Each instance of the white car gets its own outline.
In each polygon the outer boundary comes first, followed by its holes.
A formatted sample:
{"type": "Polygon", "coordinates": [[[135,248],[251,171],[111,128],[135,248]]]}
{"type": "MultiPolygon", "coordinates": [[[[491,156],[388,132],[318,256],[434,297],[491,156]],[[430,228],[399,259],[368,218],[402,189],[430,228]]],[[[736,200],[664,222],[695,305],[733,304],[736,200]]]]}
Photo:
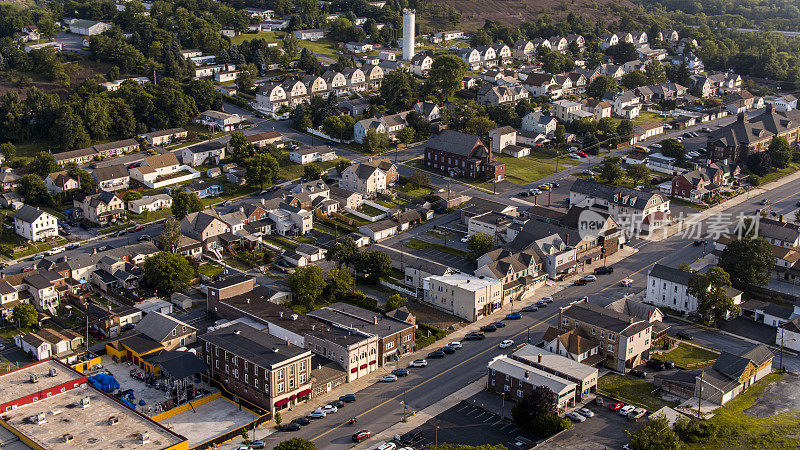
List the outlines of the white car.
{"type": "Polygon", "coordinates": [[[54,248],[45,252],[47,256],[51,256],[65,251],[65,248],[63,247],[57,247],[59,248],[54,248]]]}
{"type": "Polygon", "coordinates": [[[409,365],[409,367],[426,367],[427,365],[427,361],[424,359],[413,360],[409,365]]]}
{"type": "Polygon", "coordinates": [[[396,444],[395,444],[391,442],[386,442],[388,443],[384,443],[379,446],[378,446],[376,450],[394,450],[397,448],[396,444]]]}
{"type": "Polygon", "coordinates": [[[544,297],[539,300],[540,302],[545,303],[551,303],[553,300],[553,298],[548,296],[549,297],[544,297]]]}
{"type": "Polygon", "coordinates": [[[392,382],[397,381],[397,376],[393,374],[388,374],[390,375],[386,375],[379,380],[382,382],[392,382]]]}
{"type": "Polygon", "coordinates": [[[628,287],[632,285],[633,284],[633,280],[629,278],[627,278],[622,280],[621,279],[620,285],[624,287],[628,287]]]}
{"type": "Polygon", "coordinates": [[[579,160],[582,158],[576,154],[570,154],[569,157],[573,159],[579,160]]]}
{"type": "Polygon", "coordinates": [[[459,240],[463,243],[464,243],[468,242],[469,238],[469,236],[465,236],[459,240]]]}
{"type": "Polygon", "coordinates": [[[594,417],[595,414],[590,410],[589,409],[584,407],[577,411],[578,413],[587,418],[594,417]]]}
{"type": "Polygon", "coordinates": [[[592,282],[597,280],[595,279],[597,279],[595,275],[587,275],[581,278],[583,281],[592,282]]]}
{"type": "Polygon", "coordinates": [[[336,413],[338,410],[339,409],[335,406],[331,404],[328,404],[323,407],[322,408],[323,412],[327,413],[325,414],[329,414],[336,413]]]}
{"type": "Polygon", "coordinates": [[[512,340],[504,340],[499,344],[499,348],[506,349],[504,348],[508,348],[514,345],[514,341],[512,340]]]}
{"type": "Polygon", "coordinates": [[[454,349],[458,349],[462,348],[462,346],[461,342],[457,341],[453,341],[446,345],[454,349]]]}
{"type": "Polygon", "coordinates": [[[619,410],[619,414],[623,416],[626,416],[632,412],[636,409],[636,407],[632,405],[626,405],[619,410]]]}
{"type": "Polygon", "coordinates": [[[542,191],[540,189],[536,188],[529,190],[529,195],[541,195],[542,193],[542,191]]]}
{"type": "Polygon", "coordinates": [[[322,409],[318,408],[318,409],[309,413],[307,417],[312,419],[323,418],[327,415],[326,414],[322,409]]]}

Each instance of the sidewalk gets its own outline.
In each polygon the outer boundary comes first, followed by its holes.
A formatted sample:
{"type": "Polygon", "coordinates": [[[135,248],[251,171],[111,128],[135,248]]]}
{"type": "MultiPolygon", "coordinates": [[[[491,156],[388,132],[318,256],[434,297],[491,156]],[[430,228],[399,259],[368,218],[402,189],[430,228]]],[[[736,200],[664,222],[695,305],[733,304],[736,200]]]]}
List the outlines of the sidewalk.
{"type": "Polygon", "coordinates": [[[676,234],[698,222],[705,220],[732,207],[737,206],[749,200],[753,197],[763,194],[770,190],[795,181],[800,179],[800,170],[758,187],[752,189],[743,195],[740,194],[727,201],[714,206],[691,217],[691,222],[682,221],[657,231],[647,236],[643,236],[642,239],[653,241],[660,241],[676,234]]]}
{"type": "Polygon", "coordinates": [[[462,401],[470,398],[484,389],[486,384],[486,377],[484,376],[452,394],[407,418],[407,422],[399,422],[383,431],[375,434],[372,438],[353,447],[356,450],[366,450],[375,448],[377,442],[392,440],[395,435],[403,435],[415,429],[442,412],[456,405],[462,401]]]}
{"type": "MultiPolygon", "coordinates": [[[[546,285],[538,289],[534,295],[524,300],[505,305],[490,315],[476,322],[470,323],[440,340],[424,348],[404,356],[395,364],[380,367],[374,372],[322,395],[315,397],[309,402],[296,405],[290,409],[281,412],[283,423],[287,423],[298,417],[304,417],[318,407],[335,400],[347,393],[357,393],[361,390],[377,382],[382,377],[398,367],[406,367],[410,361],[423,357],[432,348],[439,348],[452,341],[459,340],[468,333],[479,330],[481,326],[504,317],[512,308],[517,311],[522,307],[533,304],[543,297],[552,296],[573,284],[568,280],[546,285]]],[[[638,252],[638,250],[627,246],[607,258],[606,264],[611,265],[638,252]]],[[[598,264],[595,264],[578,274],[591,273],[598,264]]],[[[267,422],[271,425],[275,422],[267,422]]],[[[428,408],[435,406],[441,401],[428,408]]]]}

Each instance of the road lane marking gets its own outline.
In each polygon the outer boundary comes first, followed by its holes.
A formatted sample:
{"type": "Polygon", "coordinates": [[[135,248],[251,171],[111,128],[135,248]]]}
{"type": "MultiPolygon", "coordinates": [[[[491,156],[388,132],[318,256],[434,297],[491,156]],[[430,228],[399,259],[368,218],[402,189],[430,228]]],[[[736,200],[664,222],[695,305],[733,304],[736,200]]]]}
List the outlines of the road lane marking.
{"type": "MultiPolygon", "coordinates": [[[[438,378],[467,363],[492,351],[496,350],[495,346],[491,346],[485,350],[476,354],[469,358],[445,370],[406,390],[405,393],[416,390],[422,386],[438,378]]],[[[384,401],[356,416],[357,419],[381,407],[398,398],[403,397],[404,392],[384,401]]],[[[346,422],[344,422],[310,439],[312,442],[344,426],[346,422]]],[[[530,326],[529,328],[534,328],[552,319],[559,314],[555,313],[540,321],[530,326]]],[[[510,337],[517,338],[527,333],[527,329],[510,337]]]]}

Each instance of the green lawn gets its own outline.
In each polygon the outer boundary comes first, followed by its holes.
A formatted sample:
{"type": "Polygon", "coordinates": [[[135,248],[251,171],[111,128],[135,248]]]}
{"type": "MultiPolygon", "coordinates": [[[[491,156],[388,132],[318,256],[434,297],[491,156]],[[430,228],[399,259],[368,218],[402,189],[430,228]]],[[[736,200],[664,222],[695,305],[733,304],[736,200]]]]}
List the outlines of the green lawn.
{"type": "Polygon", "coordinates": [[[404,206],[408,203],[399,198],[398,198],[393,201],[386,200],[380,199],[373,200],[373,202],[385,207],[390,208],[399,208],[404,206]]]}
{"type": "Polygon", "coordinates": [[[41,243],[37,243],[29,242],[26,250],[19,251],[10,256],[14,259],[23,258],[37,253],[42,252],[49,250],[54,247],[58,247],[67,243],[67,240],[60,237],[57,240],[51,243],[47,242],[41,243]]]}
{"type": "MultiPolygon", "coordinates": [[[[293,162],[289,160],[288,153],[282,153],[281,157],[279,160],[279,166],[278,177],[290,181],[302,177],[303,175],[304,166],[293,162]]],[[[314,163],[324,171],[336,166],[339,161],[350,161],[345,158],[337,158],[336,160],[314,163]]]]}
{"type": "Polygon", "coordinates": [[[759,177],[760,184],[762,184],[773,181],[784,176],[794,172],[800,169],[800,164],[796,163],[790,163],[789,167],[782,169],[778,169],[762,177],[759,177]]]}
{"type": "Polygon", "coordinates": [[[385,213],[383,211],[372,206],[367,204],[363,204],[360,209],[360,213],[361,212],[368,215],[372,217],[378,216],[385,213]]]}
{"type": "Polygon", "coordinates": [[[531,156],[516,158],[507,155],[495,153],[499,162],[506,163],[505,172],[507,180],[517,184],[527,184],[541,179],[554,174],[569,167],[574,160],[567,158],[559,158],[558,170],[556,169],[555,158],[552,158],[553,163],[543,161],[531,156]]]}
{"type": "Polygon", "coordinates": [[[146,212],[142,214],[136,214],[129,211],[128,214],[128,219],[140,224],[147,223],[173,216],[171,209],[167,208],[168,209],[164,209],[152,212],[146,212]]]}
{"type": "Polygon", "coordinates": [[[638,117],[632,120],[634,125],[643,125],[649,123],[656,122],[665,123],[669,120],[655,113],[648,111],[642,110],[638,117]]]}
{"type": "Polygon", "coordinates": [[[198,273],[205,276],[209,277],[213,277],[222,272],[224,269],[223,267],[213,264],[208,263],[198,266],[198,273]]]}
{"type": "Polygon", "coordinates": [[[676,407],[678,402],[668,402],[663,400],[653,392],[659,388],[644,380],[615,373],[610,373],[598,379],[598,391],[599,391],[621,401],[643,407],[652,412],[657,410],[664,406],[676,407]]]}
{"type": "Polygon", "coordinates": [[[468,254],[465,251],[443,245],[445,244],[433,243],[414,238],[404,242],[404,245],[410,248],[415,249],[425,249],[429,248],[433,249],[456,256],[464,258],[467,258],[468,254]]]}
{"type": "Polygon", "coordinates": [[[662,360],[668,360],[674,362],[679,367],[685,369],[692,369],[710,366],[714,363],[719,354],[713,351],[704,348],[691,345],[681,342],[676,348],[666,353],[654,356],[654,358],[662,360]]]}
{"type": "Polygon", "coordinates": [[[797,412],[793,410],[774,413],[768,417],[760,417],[748,414],[746,410],[754,405],[762,397],[764,389],[769,385],[781,379],[781,374],[771,374],[757,383],[716,411],[714,416],[707,421],[717,426],[719,433],[712,441],[696,444],[686,444],[689,449],[756,449],[800,448],[800,423],[797,412]]]}
{"type": "Polygon", "coordinates": [[[302,48],[306,48],[315,53],[332,58],[333,59],[337,59],[339,55],[335,54],[336,48],[335,44],[333,40],[326,38],[315,41],[301,40],[298,45],[302,48]]]}
{"type": "Polygon", "coordinates": [[[243,42],[255,39],[263,39],[269,42],[283,42],[278,37],[276,33],[271,31],[264,31],[266,32],[252,33],[243,33],[232,38],[230,38],[232,45],[237,45],[243,42]]]}
{"type": "Polygon", "coordinates": [[[425,187],[413,188],[409,183],[404,185],[399,185],[398,189],[404,193],[410,196],[418,198],[423,198],[428,196],[432,191],[432,189],[425,187]]]}

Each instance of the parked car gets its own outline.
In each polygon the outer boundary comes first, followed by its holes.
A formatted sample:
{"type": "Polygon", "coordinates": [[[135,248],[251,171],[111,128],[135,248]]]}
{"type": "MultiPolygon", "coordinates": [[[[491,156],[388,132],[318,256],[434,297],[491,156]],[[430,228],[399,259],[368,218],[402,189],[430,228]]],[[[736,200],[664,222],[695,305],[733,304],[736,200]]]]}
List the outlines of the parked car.
{"type": "Polygon", "coordinates": [[[440,359],[445,357],[445,353],[443,351],[439,350],[434,350],[436,351],[429,352],[427,356],[428,358],[435,359],[440,359]]]}
{"type": "Polygon", "coordinates": [[[624,406],[618,410],[618,413],[623,416],[626,416],[632,412],[636,409],[636,407],[632,405],[628,405],[624,406]]]}
{"type": "Polygon", "coordinates": [[[347,394],[339,397],[339,400],[345,403],[352,403],[356,401],[356,398],[354,394],[347,394]]]}
{"type": "Polygon", "coordinates": [[[310,424],[310,420],[308,418],[304,417],[300,417],[293,420],[291,421],[294,423],[296,423],[302,426],[306,426],[306,425],[310,424]]]}
{"type": "Polygon", "coordinates": [[[467,340],[481,340],[485,339],[485,334],[480,332],[472,332],[465,335],[464,339],[467,340]]]}
{"type": "Polygon", "coordinates": [[[353,442],[360,442],[366,439],[367,439],[371,436],[371,432],[367,430],[362,430],[353,434],[352,438],[353,442]]]}
{"type": "Polygon", "coordinates": [[[585,276],[581,278],[583,280],[587,282],[593,282],[597,279],[595,275],[585,275],[585,276]]]}
{"type": "Polygon", "coordinates": [[[537,306],[531,305],[529,306],[524,307],[520,310],[523,312],[533,312],[538,311],[538,310],[537,306]]]}
{"type": "Polygon", "coordinates": [[[454,341],[447,344],[447,346],[456,349],[461,349],[462,347],[462,346],[461,342],[457,341],[454,341]]]}
{"type": "Polygon", "coordinates": [[[656,359],[649,359],[646,364],[646,366],[655,370],[659,371],[664,369],[664,362],[660,360],[656,359]]]}
{"type": "Polygon", "coordinates": [[[345,402],[341,400],[335,400],[330,403],[330,404],[334,406],[338,409],[340,409],[346,406],[345,402]]]}
{"type": "Polygon", "coordinates": [[[142,230],[145,228],[144,225],[137,225],[139,226],[135,226],[130,229],[130,232],[137,232],[142,230]]]}
{"type": "Polygon", "coordinates": [[[480,328],[480,331],[485,332],[493,332],[497,331],[497,328],[493,325],[485,325],[480,328]]]}
{"type": "Polygon", "coordinates": [[[129,324],[126,324],[121,327],[121,331],[124,332],[131,330],[135,328],[135,324],[131,323],[127,323],[129,324]]]}
{"type": "Polygon", "coordinates": [[[542,193],[543,192],[539,189],[537,188],[533,188],[528,190],[529,195],[541,195],[542,193]]]}
{"type": "Polygon", "coordinates": [[[594,272],[595,275],[599,275],[612,274],[614,270],[613,267],[609,266],[602,266],[595,269],[594,272]]]}
{"type": "Polygon", "coordinates": [[[546,304],[552,303],[553,302],[553,298],[548,296],[540,299],[539,302],[545,303],[546,304]]]}
{"type": "Polygon", "coordinates": [[[457,351],[455,349],[447,345],[442,348],[439,350],[446,354],[453,354],[457,351]]]}
{"type": "Polygon", "coordinates": [[[398,377],[404,377],[408,375],[409,373],[407,369],[399,368],[392,371],[392,374],[396,375],[398,377]]]}
{"type": "Polygon", "coordinates": [[[247,446],[251,449],[264,449],[266,445],[263,440],[255,440],[257,441],[253,441],[247,446]]]}
{"type": "Polygon", "coordinates": [[[138,241],[140,242],[148,240],[151,238],[148,234],[144,234],[140,236],[139,235],[138,241]]]}
{"type": "Polygon", "coordinates": [[[582,279],[575,280],[573,284],[575,286],[582,286],[587,284],[587,281],[581,278],[582,279]]]}
{"type": "Polygon", "coordinates": [[[339,410],[338,409],[335,405],[331,404],[327,404],[321,408],[327,414],[332,414],[337,412],[339,410]]]}
{"type": "Polygon", "coordinates": [[[668,361],[663,361],[665,369],[674,369],[675,367],[675,363],[667,360],[668,361]]]}
{"type": "Polygon", "coordinates": [[[80,244],[78,243],[71,243],[66,246],[66,249],[69,250],[75,249],[80,247],[80,244]]]}
{"type": "Polygon", "coordinates": [[[644,417],[647,412],[644,408],[638,408],[633,411],[627,414],[628,419],[633,420],[637,420],[643,417],[644,417]]]}
{"type": "Polygon", "coordinates": [[[392,374],[389,374],[384,376],[379,380],[382,382],[393,382],[397,381],[398,377],[396,375],[392,374]]]}
{"type": "Polygon", "coordinates": [[[609,406],[609,410],[612,411],[618,411],[626,405],[622,402],[614,402],[609,406]]]}
{"type": "Polygon", "coordinates": [[[596,396],[595,403],[599,406],[603,406],[604,402],[602,397],[598,396],[597,398],[596,396]]]}
{"type": "Polygon", "coordinates": [[[424,359],[419,359],[412,361],[409,365],[409,367],[426,367],[427,365],[427,361],[424,359]]]}
{"type": "Polygon", "coordinates": [[[505,323],[500,321],[497,321],[490,324],[493,325],[499,329],[499,328],[503,328],[507,326],[506,325],[505,323]]]}
{"type": "Polygon", "coordinates": [[[561,185],[557,182],[551,182],[550,184],[552,188],[559,188],[560,186],[561,185]]]}
{"type": "Polygon", "coordinates": [[[586,418],[579,414],[575,412],[571,411],[571,412],[566,413],[566,417],[567,417],[575,422],[581,423],[585,421],[587,419],[586,418]]]}
{"type": "Polygon", "coordinates": [[[515,312],[507,314],[505,318],[508,320],[518,320],[522,318],[522,317],[521,313],[517,312],[515,312]]]}
{"type": "MultiPolygon", "coordinates": [[[[283,425],[280,430],[286,432],[298,431],[301,428],[299,424],[295,423],[290,423],[283,425]]],[[[249,448],[253,448],[255,447],[251,447],[249,448]]]]}
{"type": "Polygon", "coordinates": [[[509,339],[510,340],[506,340],[502,341],[499,345],[499,348],[506,349],[504,348],[508,348],[514,345],[514,341],[509,339]]]}
{"type": "Polygon", "coordinates": [[[590,410],[587,408],[586,407],[579,409],[577,412],[587,418],[589,418],[594,417],[595,413],[594,413],[590,410]]]}
{"type": "Polygon", "coordinates": [[[639,369],[632,369],[629,373],[633,376],[635,376],[641,378],[646,378],[647,374],[646,371],[639,369]]]}
{"type": "Polygon", "coordinates": [[[28,272],[34,270],[34,268],[30,266],[27,266],[22,269],[22,272],[28,272]]]}
{"type": "Polygon", "coordinates": [[[676,334],[676,337],[683,340],[692,340],[693,338],[694,337],[690,334],[684,332],[680,332],[676,334]]]}
{"type": "Polygon", "coordinates": [[[311,419],[316,419],[323,418],[327,415],[326,414],[322,409],[318,408],[318,409],[313,411],[306,416],[311,419]]]}
{"type": "Polygon", "coordinates": [[[376,450],[396,450],[397,446],[392,442],[387,442],[378,446],[376,450]]]}
{"type": "Polygon", "coordinates": [[[759,203],[762,205],[766,205],[771,204],[771,201],[767,199],[762,199],[759,203]]]}
{"type": "Polygon", "coordinates": [[[465,236],[460,239],[460,240],[463,244],[464,243],[468,242],[469,238],[469,236],[465,236]]]}
{"type": "Polygon", "coordinates": [[[546,184],[542,184],[538,186],[538,189],[545,191],[550,190],[550,185],[546,184]]]}

